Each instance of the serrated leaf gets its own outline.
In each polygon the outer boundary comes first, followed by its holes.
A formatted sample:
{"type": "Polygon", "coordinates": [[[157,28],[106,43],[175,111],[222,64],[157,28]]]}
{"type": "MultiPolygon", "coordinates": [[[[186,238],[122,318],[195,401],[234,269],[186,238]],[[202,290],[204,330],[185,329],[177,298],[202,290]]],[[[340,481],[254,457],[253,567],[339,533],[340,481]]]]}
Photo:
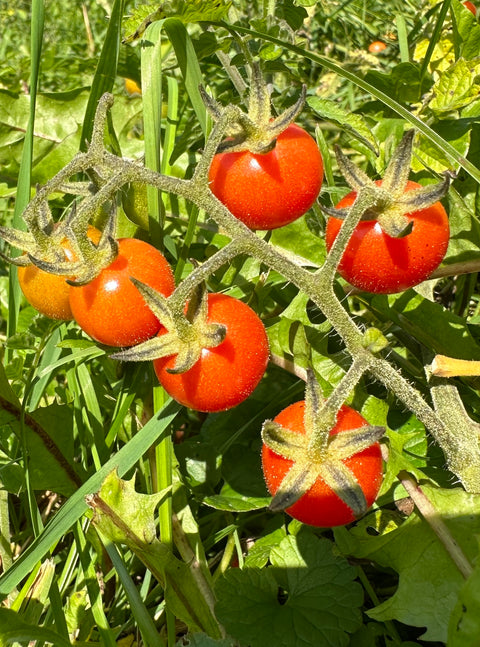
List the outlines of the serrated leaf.
{"type": "MultiPolygon", "coordinates": [[[[144,542],[150,543],[156,538],[155,515],[155,509],[169,491],[163,491],[150,495],[140,494],[135,491],[135,475],[128,481],[119,478],[116,471],[112,471],[105,479],[100,489],[96,495],[115,513],[116,517],[121,519],[126,528],[144,542]]],[[[97,507],[95,511],[94,524],[101,528],[102,532],[114,542],[128,543],[126,535],[113,518],[107,513],[103,512],[103,508],[97,507]]]]}
{"type": "Polygon", "coordinates": [[[135,8],[130,16],[124,23],[125,33],[129,34],[124,40],[125,44],[131,42],[141,37],[149,25],[153,22],[164,19],[174,17],[179,19],[185,24],[203,21],[210,22],[214,22],[222,20],[230,8],[231,1],[225,0],[216,0],[213,2],[210,0],[170,0],[160,4],[156,3],[143,4],[135,8]]]}
{"type": "Polygon", "coordinates": [[[317,97],[309,97],[307,100],[308,105],[321,117],[326,120],[339,124],[343,130],[347,131],[362,142],[376,154],[379,154],[379,148],[376,140],[365,119],[359,114],[353,113],[345,109],[335,102],[317,97]]]}
{"type": "MultiPolygon", "coordinates": [[[[368,612],[369,617],[381,621],[396,619],[410,626],[426,628],[425,633],[420,637],[424,640],[446,642],[448,623],[464,582],[463,577],[428,523],[416,511],[398,527],[392,526],[390,532],[384,532],[385,524],[382,520],[382,512],[378,511],[375,516],[380,518],[376,524],[371,515],[349,530],[341,528],[335,530],[336,543],[342,553],[362,559],[370,559],[381,566],[394,569],[399,575],[398,589],[392,597],[368,612]],[[367,529],[375,525],[382,529],[382,534],[373,537],[367,529]]],[[[427,483],[421,483],[422,491],[430,500],[467,558],[472,562],[479,552],[476,537],[480,531],[480,496],[469,494],[458,488],[450,490],[435,488],[427,483]]]]}
{"type": "Polygon", "coordinates": [[[277,547],[286,536],[286,530],[284,526],[256,540],[253,546],[249,550],[244,563],[244,568],[255,568],[259,569],[265,567],[269,560],[272,550],[277,547]]]}
{"type": "Polygon", "coordinates": [[[325,647],[346,647],[349,643],[349,634],[358,629],[361,624],[360,607],[363,601],[363,594],[360,585],[354,582],[356,570],[344,559],[333,554],[333,543],[325,539],[317,537],[307,530],[295,536],[288,536],[271,553],[272,566],[262,570],[250,568],[229,570],[216,584],[217,601],[216,614],[229,633],[241,643],[256,647],[271,645],[278,647],[309,647],[316,644],[325,647]],[[283,596],[279,600],[279,589],[283,596]]]}
{"type": "Polygon", "coordinates": [[[478,97],[480,86],[477,81],[478,72],[480,64],[460,59],[449,68],[441,73],[439,78],[432,89],[433,97],[428,106],[435,112],[440,114],[457,110],[465,106],[478,97]]]}
{"type": "Polygon", "coordinates": [[[200,577],[198,568],[182,561],[175,556],[170,546],[158,540],[156,536],[155,509],[168,492],[170,488],[151,495],[138,494],[134,488],[134,477],[129,481],[121,480],[113,470],[105,479],[99,491],[87,498],[88,505],[94,510],[93,523],[101,533],[114,542],[126,544],[150,570],[163,587],[167,606],[171,612],[185,623],[191,631],[204,631],[216,639],[222,636],[212,610],[213,602],[211,592],[208,591],[209,584],[204,577],[200,588],[198,578],[200,577]]]}

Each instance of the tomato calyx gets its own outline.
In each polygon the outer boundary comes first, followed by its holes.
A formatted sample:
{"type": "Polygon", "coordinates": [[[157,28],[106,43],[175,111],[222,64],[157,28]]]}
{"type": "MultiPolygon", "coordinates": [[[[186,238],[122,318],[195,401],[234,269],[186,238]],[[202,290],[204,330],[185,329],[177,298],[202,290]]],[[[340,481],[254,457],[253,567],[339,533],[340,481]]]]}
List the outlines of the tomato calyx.
{"type": "Polygon", "coordinates": [[[305,434],[300,434],[285,428],[275,421],[267,420],[262,427],[262,442],[274,452],[293,463],[271,501],[269,508],[272,512],[282,511],[294,504],[321,478],[350,509],[355,517],[360,517],[367,511],[368,507],[364,492],[353,474],[344,461],[368,448],[379,440],[385,432],[383,427],[367,425],[331,436],[330,431],[336,422],[324,400],[318,385],[310,369],[307,373],[304,420],[305,434]]]}
{"type": "MultiPolygon", "coordinates": [[[[351,188],[357,193],[364,187],[370,187],[374,193],[374,205],[363,213],[361,220],[376,220],[384,232],[393,238],[402,238],[411,233],[413,226],[413,221],[409,218],[409,214],[426,209],[440,200],[447,194],[452,176],[449,172],[445,174],[443,181],[432,185],[406,190],[410,171],[414,136],[416,131],[412,130],[406,132],[391,159],[381,181],[373,181],[367,174],[348,159],[338,147],[334,148],[340,171],[351,188]]],[[[321,208],[327,215],[340,219],[345,219],[350,209],[321,208]]]]}
{"type": "Polygon", "coordinates": [[[13,257],[2,254],[2,258],[12,264],[25,267],[32,264],[48,273],[66,277],[66,282],[75,286],[84,285],[92,280],[116,258],[118,251],[118,245],[115,239],[115,212],[113,208],[98,242],[94,242],[88,234],[91,225],[78,215],[75,204],[69,215],[62,222],[54,222],[48,207],[40,216],[28,223],[28,232],[11,228],[0,227],[0,236],[11,245],[23,251],[20,256],[13,257]]]}
{"type": "Polygon", "coordinates": [[[126,350],[115,353],[109,356],[113,359],[124,361],[152,361],[161,357],[176,356],[174,367],[166,370],[171,374],[185,373],[193,367],[201,356],[203,349],[212,348],[220,345],[225,340],[226,330],[225,325],[207,322],[208,306],[207,293],[203,284],[199,285],[186,306],[185,311],[179,311],[171,307],[169,299],[150,287],[131,277],[131,280],[140,292],[145,301],[166,331],[153,338],[126,350]]]}
{"type": "MultiPolygon", "coordinates": [[[[306,85],[302,86],[301,93],[295,104],[276,117],[272,117],[270,93],[263,77],[258,63],[252,63],[251,84],[247,114],[239,108],[226,131],[227,139],[220,143],[217,152],[239,152],[248,151],[254,154],[265,154],[273,150],[276,144],[276,139],[296,118],[303,108],[306,96],[306,85]]],[[[219,120],[225,108],[219,103],[207,94],[204,88],[200,87],[201,95],[207,109],[215,121],[219,120]]]]}

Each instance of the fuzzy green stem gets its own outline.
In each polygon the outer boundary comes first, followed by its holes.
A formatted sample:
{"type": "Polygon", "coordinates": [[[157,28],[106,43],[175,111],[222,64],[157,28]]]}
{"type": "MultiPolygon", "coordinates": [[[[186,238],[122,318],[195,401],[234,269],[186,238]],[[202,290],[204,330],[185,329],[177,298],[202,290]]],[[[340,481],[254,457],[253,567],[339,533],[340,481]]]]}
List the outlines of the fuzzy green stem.
{"type": "Polygon", "coordinates": [[[372,360],[372,356],[365,351],[359,359],[355,359],[347,372],[339,383],[335,388],[318,412],[317,422],[315,426],[315,430],[312,434],[309,441],[308,451],[317,453],[325,449],[330,431],[334,425],[338,412],[365,372],[372,360]]]}

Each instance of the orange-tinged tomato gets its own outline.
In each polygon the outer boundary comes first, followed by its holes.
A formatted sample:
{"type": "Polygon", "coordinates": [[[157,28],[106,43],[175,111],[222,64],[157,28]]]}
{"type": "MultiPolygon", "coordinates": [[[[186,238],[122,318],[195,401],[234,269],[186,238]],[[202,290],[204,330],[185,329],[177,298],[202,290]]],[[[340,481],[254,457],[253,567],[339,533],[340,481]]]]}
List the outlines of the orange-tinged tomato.
{"type": "Polygon", "coordinates": [[[130,238],[123,238],[118,241],[119,249],[117,257],[108,267],[104,268],[96,278],[84,286],[72,286],[70,292],[70,304],[75,320],[85,332],[98,342],[111,346],[131,346],[145,341],[156,334],[160,328],[160,323],[130,279],[132,277],[153,288],[165,296],[169,296],[175,288],[173,273],[167,261],[161,252],[151,245],[141,240],[130,238]]]}
{"type": "Polygon", "coordinates": [[[160,383],[173,398],[185,406],[199,411],[210,412],[222,411],[234,407],[247,398],[255,389],[265,372],[269,357],[268,339],[261,319],[248,305],[239,300],[224,294],[208,294],[207,322],[220,324],[226,327],[225,339],[217,346],[203,349],[201,356],[191,369],[179,374],[173,374],[167,371],[174,367],[176,356],[170,356],[154,360],[154,368],[160,383]]]}
{"type": "Polygon", "coordinates": [[[369,44],[368,51],[371,53],[375,54],[379,53],[383,51],[387,48],[387,45],[382,41],[375,41],[369,44]]]}
{"type": "MultiPolygon", "coordinates": [[[[409,213],[407,217],[413,224],[412,231],[403,237],[395,238],[384,232],[377,220],[361,220],[355,229],[344,251],[338,270],[342,277],[356,287],[367,292],[388,294],[403,291],[426,280],[439,265],[445,256],[449,240],[449,225],[447,213],[439,201],[429,207],[409,213]]],[[[331,248],[342,224],[342,220],[332,216],[328,219],[325,237],[327,249],[331,248]]],[[[356,198],[356,192],[352,191],[335,206],[339,209],[351,207],[356,198]]],[[[408,181],[406,192],[421,186],[416,182],[408,181]]],[[[375,183],[381,185],[381,179],[375,183]]]]}
{"type": "MultiPolygon", "coordinates": [[[[306,524],[318,527],[333,527],[347,524],[355,520],[354,514],[344,501],[319,477],[314,484],[302,497],[286,510],[292,517],[306,524]]],[[[369,447],[344,460],[344,464],[352,473],[362,489],[369,508],[375,500],[383,479],[383,467],[380,444],[376,442],[369,447]]],[[[267,487],[270,493],[274,495],[293,464],[292,461],[276,453],[264,444],[262,448],[262,467],[267,487]]],[[[300,401],[289,406],[278,414],[274,420],[283,427],[298,434],[305,434],[304,415],[306,402],[300,401]]],[[[368,424],[360,414],[344,404],[338,413],[336,424],[329,433],[332,435],[359,428],[368,424]]]]}
{"type": "Polygon", "coordinates": [[[125,78],[125,88],[126,92],[130,95],[137,94],[141,96],[142,92],[141,88],[137,82],[131,79],[127,78],[125,78]]]}
{"type": "MultiPolygon", "coordinates": [[[[71,286],[65,281],[68,277],[52,274],[40,269],[31,263],[29,266],[18,267],[18,280],[23,293],[28,302],[40,313],[52,319],[67,321],[73,319],[73,314],[70,306],[69,297],[71,286]]],[[[87,234],[94,243],[98,243],[102,232],[90,225],[87,234]]],[[[70,244],[66,238],[62,243],[66,258],[70,260],[75,260],[70,244]]]]}
{"type": "Polygon", "coordinates": [[[473,3],[468,0],[462,3],[475,17],[477,11],[476,7],[473,3]]]}
{"type": "Polygon", "coordinates": [[[223,152],[214,156],[209,173],[210,187],[213,193],[230,211],[233,215],[252,229],[269,230],[280,227],[292,222],[306,213],[314,203],[320,191],[323,178],[323,159],[315,140],[304,130],[295,124],[291,124],[277,137],[275,147],[269,152],[262,154],[254,154],[248,151],[240,152],[223,152]]]}

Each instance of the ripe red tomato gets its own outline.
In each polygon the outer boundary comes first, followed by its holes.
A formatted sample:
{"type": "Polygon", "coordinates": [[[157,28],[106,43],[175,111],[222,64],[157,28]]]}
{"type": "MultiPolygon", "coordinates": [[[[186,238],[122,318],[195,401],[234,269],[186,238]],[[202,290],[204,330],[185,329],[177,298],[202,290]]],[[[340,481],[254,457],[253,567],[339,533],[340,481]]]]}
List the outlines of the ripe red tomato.
{"type": "MultiPolygon", "coordinates": [[[[449,228],[447,212],[439,201],[429,207],[407,215],[414,224],[410,233],[401,238],[394,238],[384,232],[376,220],[364,220],[358,224],[348,244],[338,268],[339,273],[350,283],[359,289],[374,293],[394,293],[403,291],[426,280],[441,262],[447,250],[449,239],[449,228]]],[[[330,216],[326,229],[326,246],[330,249],[341,227],[342,220],[330,216]]],[[[356,192],[352,191],[337,204],[336,208],[347,208],[352,205],[356,197],[356,192]]],[[[421,186],[409,180],[405,190],[408,191],[421,186]]],[[[381,179],[375,183],[381,185],[381,179]]]]}
{"type": "Polygon", "coordinates": [[[323,158],[313,138],[305,130],[292,123],[278,136],[274,149],[264,154],[255,154],[248,152],[226,152],[215,155],[209,171],[210,187],[215,196],[230,210],[232,214],[252,229],[272,230],[292,222],[307,212],[316,200],[321,188],[323,177],[323,158]]]}
{"type": "Polygon", "coordinates": [[[462,3],[475,17],[476,15],[476,6],[471,2],[467,0],[468,1],[466,1],[462,3]]]}
{"type": "Polygon", "coordinates": [[[380,52],[385,50],[387,46],[384,42],[380,41],[375,41],[369,44],[368,51],[371,53],[375,54],[380,53],[380,52]]]}
{"type": "Polygon", "coordinates": [[[224,294],[208,294],[208,307],[207,322],[221,324],[226,327],[226,337],[218,346],[203,349],[201,357],[188,372],[177,374],[170,373],[166,370],[174,367],[176,356],[170,356],[153,360],[154,368],[160,383],[173,398],[185,406],[199,411],[210,412],[222,411],[234,407],[247,398],[253,391],[265,372],[269,357],[268,339],[262,322],[256,313],[246,304],[239,300],[224,294]]]}
{"type": "MultiPolygon", "coordinates": [[[[40,313],[52,319],[68,321],[74,318],[69,302],[70,286],[66,281],[68,277],[61,275],[55,275],[40,269],[31,263],[30,265],[18,267],[18,280],[23,293],[28,302],[40,313]]],[[[102,232],[90,225],[87,234],[94,243],[98,243],[102,232]]],[[[66,238],[62,243],[67,260],[75,260],[75,256],[66,238]]]]}
{"type": "Polygon", "coordinates": [[[151,245],[143,241],[130,238],[118,240],[119,250],[117,258],[91,282],[83,286],[72,286],[70,292],[70,303],[74,318],[83,330],[98,342],[111,346],[129,346],[143,342],[156,334],[160,328],[160,323],[145,302],[139,291],[129,279],[133,277],[155,289],[167,297],[174,291],[174,280],[172,271],[163,254],[151,245]]]}
{"type": "MultiPolygon", "coordinates": [[[[302,497],[286,510],[289,515],[306,524],[318,527],[332,527],[346,524],[355,520],[353,512],[322,479],[318,478],[314,484],[302,497]]],[[[363,491],[368,506],[372,505],[378,493],[383,479],[382,460],[380,445],[377,441],[371,446],[343,461],[353,474],[363,491]]],[[[272,496],[276,493],[281,483],[293,464],[292,461],[274,452],[264,444],[262,448],[262,467],[267,487],[272,496]]],[[[300,434],[305,434],[304,418],[305,402],[301,401],[288,406],[273,420],[290,431],[300,434]]],[[[332,435],[358,428],[368,424],[362,416],[345,404],[339,411],[336,424],[329,433],[332,435]]]]}

